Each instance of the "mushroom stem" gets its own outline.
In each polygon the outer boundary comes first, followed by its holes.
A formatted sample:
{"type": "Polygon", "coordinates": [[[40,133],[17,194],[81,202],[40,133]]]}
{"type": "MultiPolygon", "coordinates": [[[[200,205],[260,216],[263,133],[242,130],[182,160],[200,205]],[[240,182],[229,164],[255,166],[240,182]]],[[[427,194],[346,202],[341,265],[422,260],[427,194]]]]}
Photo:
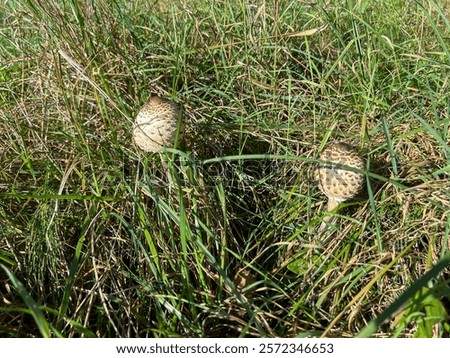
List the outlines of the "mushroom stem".
{"type": "Polygon", "coordinates": [[[331,197],[329,197],[327,204],[327,211],[329,211],[329,212],[333,210],[338,206],[340,202],[335,198],[331,197]]]}
{"type": "MultiPolygon", "coordinates": [[[[328,198],[327,207],[327,211],[329,212],[335,209],[340,203],[341,202],[332,197],[330,197],[328,198]]],[[[327,227],[327,223],[331,221],[333,217],[333,215],[328,215],[323,218],[323,221],[320,226],[318,230],[318,233],[320,233],[324,232],[327,227]]]]}

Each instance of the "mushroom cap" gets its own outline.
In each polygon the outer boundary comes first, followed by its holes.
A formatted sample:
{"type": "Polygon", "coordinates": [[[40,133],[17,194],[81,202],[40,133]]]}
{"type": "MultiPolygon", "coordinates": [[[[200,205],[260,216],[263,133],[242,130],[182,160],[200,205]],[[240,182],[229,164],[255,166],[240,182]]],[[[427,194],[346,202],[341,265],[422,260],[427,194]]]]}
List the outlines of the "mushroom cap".
{"type": "Polygon", "coordinates": [[[179,112],[179,108],[177,104],[170,100],[164,99],[158,96],[151,96],[150,100],[143,106],[137,115],[133,128],[133,141],[139,148],[146,152],[159,152],[163,148],[167,146],[173,146],[176,136],[178,124],[179,112]]]}
{"type": "Polygon", "coordinates": [[[342,142],[338,142],[330,145],[326,147],[319,158],[320,162],[316,170],[316,178],[318,182],[320,190],[331,200],[340,203],[352,198],[360,192],[364,184],[365,178],[363,174],[352,170],[346,167],[353,167],[363,171],[365,164],[364,160],[357,150],[350,145],[342,142]]]}

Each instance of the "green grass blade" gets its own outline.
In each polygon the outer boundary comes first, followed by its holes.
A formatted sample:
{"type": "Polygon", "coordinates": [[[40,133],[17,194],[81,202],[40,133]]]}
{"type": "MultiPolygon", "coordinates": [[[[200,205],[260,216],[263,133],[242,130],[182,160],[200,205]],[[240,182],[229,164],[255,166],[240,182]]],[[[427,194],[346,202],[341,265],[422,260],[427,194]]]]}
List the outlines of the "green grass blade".
{"type": "Polygon", "coordinates": [[[51,337],[51,330],[50,325],[45,318],[41,308],[36,302],[29,294],[24,286],[17,278],[7,267],[0,263],[0,267],[4,270],[8,277],[11,282],[16,289],[27,306],[30,310],[30,312],[43,338],[47,338],[51,337]]]}
{"type": "Polygon", "coordinates": [[[373,335],[377,331],[379,327],[390,319],[411,299],[413,299],[414,295],[422,289],[429,281],[435,279],[444,270],[450,266],[450,253],[448,253],[432,268],[419,279],[404,291],[397,300],[392,303],[387,309],[358,333],[357,337],[363,338],[367,338],[373,335]]]}

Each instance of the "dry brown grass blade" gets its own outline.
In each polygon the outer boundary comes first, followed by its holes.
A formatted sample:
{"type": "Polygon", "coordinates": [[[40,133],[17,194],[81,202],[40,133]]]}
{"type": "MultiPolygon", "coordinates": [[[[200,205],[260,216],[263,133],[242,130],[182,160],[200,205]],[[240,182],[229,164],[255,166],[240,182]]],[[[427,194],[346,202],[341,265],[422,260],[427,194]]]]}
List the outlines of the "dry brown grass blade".
{"type": "Polygon", "coordinates": [[[58,52],[61,56],[61,57],[65,59],[70,66],[75,69],[75,70],[82,79],[86,81],[96,89],[100,93],[102,97],[106,99],[108,103],[110,103],[125,119],[129,117],[124,113],[104,90],[87,74],[85,69],[78,63],[67,53],[63,49],[59,49],[58,52]]]}
{"type": "Polygon", "coordinates": [[[388,264],[381,270],[376,273],[374,277],[370,280],[368,284],[363,287],[355,296],[344,308],[331,322],[322,333],[321,337],[326,337],[330,332],[333,328],[336,323],[341,319],[343,315],[347,313],[350,308],[355,305],[361,305],[361,300],[366,296],[369,291],[380,279],[382,277],[411,249],[417,241],[419,239],[415,239],[401,252],[388,264]]]}

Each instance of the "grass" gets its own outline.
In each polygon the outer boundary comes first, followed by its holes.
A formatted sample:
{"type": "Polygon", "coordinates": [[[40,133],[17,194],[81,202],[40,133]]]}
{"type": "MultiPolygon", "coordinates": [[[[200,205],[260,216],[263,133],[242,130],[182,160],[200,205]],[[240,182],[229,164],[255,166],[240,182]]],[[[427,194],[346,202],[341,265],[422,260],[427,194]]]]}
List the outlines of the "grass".
{"type": "Polygon", "coordinates": [[[449,185],[450,61],[450,6],[444,1],[303,1],[253,2],[242,1],[103,1],[95,2],[43,0],[39,1],[0,1],[0,296],[0,335],[10,337],[302,337],[307,336],[448,337],[450,197],[449,185]],[[344,204],[329,228],[320,235],[317,231],[325,215],[326,201],[313,179],[314,163],[322,148],[332,140],[344,140],[360,148],[367,160],[367,189],[358,199],[344,204]],[[187,133],[180,147],[158,155],[143,155],[130,142],[134,117],[151,92],[170,98],[182,104],[187,133]]]}

